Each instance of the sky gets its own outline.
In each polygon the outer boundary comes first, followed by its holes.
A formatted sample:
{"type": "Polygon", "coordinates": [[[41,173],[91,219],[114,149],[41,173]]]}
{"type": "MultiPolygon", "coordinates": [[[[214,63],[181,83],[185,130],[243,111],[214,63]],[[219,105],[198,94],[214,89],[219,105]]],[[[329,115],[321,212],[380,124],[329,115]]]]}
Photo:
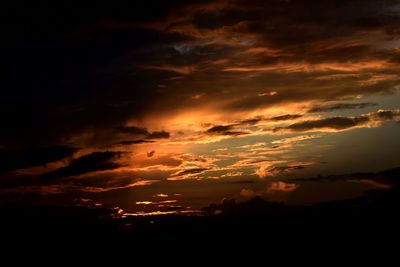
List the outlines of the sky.
{"type": "Polygon", "coordinates": [[[0,97],[0,203],[64,203],[76,199],[120,207],[133,214],[152,212],[190,212],[227,199],[243,201],[259,196],[268,200],[300,205],[356,197],[368,191],[389,189],[391,185],[378,180],[352,174],[377,172],[400,166],[400,13],[400,1],[396,0],[271,0],[159,1],[150,0],[125,3],[76,3],[60,1],[45,4],[21,1],[7,4],[1,10],[2,25],[0,97]]]}

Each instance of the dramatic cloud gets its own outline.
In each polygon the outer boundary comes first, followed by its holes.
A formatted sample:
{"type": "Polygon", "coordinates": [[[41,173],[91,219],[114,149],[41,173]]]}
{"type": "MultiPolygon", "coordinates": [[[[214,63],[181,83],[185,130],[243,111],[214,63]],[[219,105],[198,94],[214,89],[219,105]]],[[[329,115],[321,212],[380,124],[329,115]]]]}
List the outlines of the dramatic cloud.
{"type": "MultiPolygon", "coordinates": [[[[350,138],[347,142],[364,148],[357,157],[361,167],[367,160],[365,155],[379,154],[383,159],[397,148],[397,127],[382,127],[384,122],[400,120],[398,103],[400,88],[400,19],[397,0],[268,1],[258,0],[212,0],[162,1],[148,0],[117,4],[60,3],[27,5],[10,1],[2,6],[7,30],[2,32],[2,69],[0,108],[0,170],[4,184],[29,187],[42,186],[42,192],[101,192],[105,190],[129,188],[161,181],[160,187],[197,188],[196,182],[209,179],[226,186],[220,190],[213,187],[200,191],[209,197],[216,191],[222,194],[242,189],[238,181],[256,181],[265,185],[270,180],[256,178],[297,174],[312,170],[306,166],[346,152],[329,152],[329,146],[335,145],[336,132],[364,128],[376,128],[377,136],[385,136],[385,146],[373,146],[373,140],[382,138],[350,138]],[[345,115],[333,115],[328,112],[347,110],[345,115]],[[376,104],[383,109],[368,113],[376,104]],[[309,135],[300,134],[313,131],[325,133],[309,135]],[[369,140],[370,144],[359,144],[363,140],[369,140]],[[369,108],[361,116],[360,109],[369,108]],[[380,154],[380,149],[391,151],[380,154]]],[[[332,159],[341,166],[328,166],[338,171],[348,165],[346,157],[332,159]]],[[[129,196],[143,195],[143,200],[165,189],[152,193],[142,188],[141,192],[129,196]]],[[[396,164],[394,157],[380,162],[380,166],[396,164]]],[[[275,186],[284,190],[284,183],[275,186]]]]}
{"type": "MultiPolygon", "coordinates": [[[[160,117],[151,126],[164,124],[166,132],[170,132],[168,118],[189,110],[207,110],[211,115],[272,107],[283,103],[320,102],[337,100],[380,93],[394,93],[398,88],[398,45],[400,19],[395,11],[396,1],[333,1],[327,5],[311,1],[216,1],[175,1],[171,3],[132,3],[112,6],[99,3],[94,7],[89,5],[57,4],[52,5],[54,17],[49,18],[46,8],[24,6],[26,13],[36,15],[13,18],[14,11],[21,7],[11,3],[4,6],[7,21],[11,21],[3,43],[8,55],[5,61],[7,73],[1,87],[5,88],[0,115],[4,125],[0,133],[0,145],[5,147],[36,144],[53,145],[68,140],[74,142],[82,136],[94,135],[79,146],[110,144],[123,141],[111,129],[134,122],[147,127],[149,118],[160,117]],[[30,25],[30,31],[24,31],[24,25],[30,25]],[[64,29],[55,32],[54,27],[64,29]],[[31,91],[32,85],[39,90],[31,91]]],[[[122,128],[120,133],[139,135],[138,139],[155,138],[167,138],[168,134],[149,133],[143,126],[122,128]]],[[[208,123],[217,123],[204,118],[199,118],[208,123]]],[[[257,120],[248,120],[248,124],[257,123],[257,120]]],[[[224,131],[228,136],[233,131],[224,131]]]]}

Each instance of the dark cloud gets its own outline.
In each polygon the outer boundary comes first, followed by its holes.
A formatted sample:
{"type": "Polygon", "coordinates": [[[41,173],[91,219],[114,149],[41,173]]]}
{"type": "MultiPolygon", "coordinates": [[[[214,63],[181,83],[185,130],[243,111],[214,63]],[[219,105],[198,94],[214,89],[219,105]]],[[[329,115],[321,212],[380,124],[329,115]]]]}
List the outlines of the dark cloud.
{"type": "Polygon", "coordinates": [[[376,113],[376,117],[381,120],[392,120],[396,117],[400,116],[400,110],[395,111],[391,110],[378,110],[376,113]]]}
{"type": "Polygon", "coordinates": [[[188,175],[201,173],[209,169],[205,168],[193,168],[191,169],[187,169],[179,172],[171,176],[172,177],[176,177],[188,175]]]}
{"type": "Polygon", "coordinates": [[[121,127],[117,128],[117,131],[123,133],[134,135],[140,135],[145,136],[149,134],[149,133],[146,128],[143,128],[131,126],[132,127],[121,127]]]}
{"type": "Polygon", "coordinates": [[[168,138],[170,137],[170,133],[169,133],[165,131],[157,131],[153,132],[149,134],[148,134],[147,138],[152,139],[161,139],[168,138]]]}
{"type": "Polygon", "coordinates": [[[336,117],[326,118],[315,120],[309,120],[296,123],[283,127],[277,127],[272,130],[275,132],[286,130],[297,132],[308,131],[313,130],[324,129],[343,130],[359,126],[363,126],[369,123],[380,123],[386,121],[392,120],[400,116],[400,110],[396,109],[391,110],[379,110],[375,112],[366,114],[356,117],[336,117]]]}
{"type": "Polygon", "coordinates": [[[171,134],[165,131],[158,131],[150,132],[145,128],[143,128],[131,126],[132,127],[121,127],[117,128],[117,132],[128,134],[130,135],[143,137],[149,139],[160,139],[169,138],[171,134]]]}
{"type": "Polygon", "coordinates": [[[234,125],[217,125],[219,126],[214,126],[206,131],[209,133],[221,133],[229,131],[232,129],[233,129],[234,125]]]}
{"type": "Polygon", "coordinates": [[[155,151],[153,150],[148,152],[147,153],[147,157],[152,157],[155,153],[155,151]]]}
{"type": "Polygon", "coordinates": [[[78,158],[71,161],[68,166],[60,168],[52,172],[47,174],[47,176],[55,177],[59,177],[74,176],[92,172],[99,171],[115,169],[122,166],[114,161],[122,155],[122,152],[117,152],[107,151],[105,152],[95,152],[78,158]]]}
{"type": "Polygon", "coordinates": [[[179,158],[169,155],[159,155],[156,157],[146,157],[143,161],[135,163],[135,166],[142,167],[147,167],[160,165],[167,166],[175,167],[180,166],[183,162],[183,160],[179,158]]]}
{"type": "MultiPolygon", "coordinates": [[[[284,114],[286,115],[282,115],[269,118],[257,117],[256,118],[243,120],[238,123],[238,125],[255,125],[260,122],[265,121],[279,121],[292,120],[303,117],[303,115],[299,114],[284,114]]],[[[235,125],[230,125],[233,126],[237,126],[235,125]]],[[[211,127],[210,131],[212,129],[211,127]]]]}
{"type": "Polygon", "coordinates": [[[274,121],[280,121],[291,120],[295,119],[300,118],[303,116],[299,114],[285,114],[287,115],[283,115],[270,118],[269,120],[274,121]]]}
{"type": "Polygon", "coordinates": [[[301,170],[305,168],[305,166],[303,165],[292,165],[290,166],[277,166],[270,168],[268,168],[268,171],[278,174],[284,172],[289,172],[297,170],[301,170]]]}
{"type": "Polygon", "coordinates": [[[21,169],[26,168],[44,165],[48,163],[63,159],[72,156],[77,150],[76,148],[67,146],[55,146],[53,147],[47,147],[16,150],[9,151],[5,150],[0,150],[0,172],[4,172],[13,171],[17,169],[21,169]]]}
{"type": "Polygon", "coordinates": [[[71,160],[67,166],[56,169],[56,170],[36,175],[31,175],[5,176],[1,181],[1,188],[9,188],[25,186],[55,185],[66,184],[64,183],[71,184],[71,181],[68,181],[64,178],[99,171],[115,169],[122,166],[115,162],[122,154],[122,152],[117,152],[108,151],[104,152],[96,152],[71,160]]]}
{"type": "Polygon", "coordinates": [[[98,190],[98,191],[115,189],[117,188],[126,187],[133,184],[135,182],[139,180],[134,177],[121,177],[115,178],[103,177],[99,176],[101,177],[87,177],[84,179],[76,179],[70,182],[71,183],[76,187],[80,187],[78,189],[74,188],[74,190],[78,191],[84,191],[88,188],[90,188],[94,189],[94,191],[98,190]]]}
{"type": "Polygon", "coordinates": [[[248,134],[247,132],[239,131],[235,130],[235,127],[239,125],[236,124],[231,124],[233,125],[220,125],[214,126],[207,130],[206,133],[210,134],[223,135],[228,135],[235,136],[248,134]]]}
{"type": "Polygon", "coordinates": [[[387,188],[392,187],[399,188],[400,184],[400,179],[398,178],[400,174],[400,167],[389,169],[383,171],[377,172],[363,172],[346,174],[334,175],[325,176],[321,175],[315,177],[307,178],[299,178],[295,181],[312,182],[323,182],[344,181],[351,181],[349,182],[358,181],[373,181],[377,183],[375,186],[385,188],[379,185],[381,184],[387,186],[387,188]]]}
{"type": "Polygon", "coordinates": [[[400,178],[399,180],[400,174],[400,167],[395,168],[390,169],[380,172],[378,172],[375,179],[377,182],[381,182],[389,185],[395,187],[399,188],[400,186],[400,178]]]}
{"type": "Polygon", "coordinates": [[[343,117],[334,117],[330,118],[323,119],[310,121],[305,121],[293,124],[286,127],[278,127],[274,129],[274,131],[287,130],[298,132],[307,131],[318,129],[322,129],[324,128],[338,130],[342,130],[350,128],[367,123],[370,119],[367,117],[357,117],[353,118],[343,117]]]}
{"type": "Polygon", "coordinates": [[[139,144],[148,143],[152,143],[155,141],[147,140],[140,139],[138,140],[127,140],[115,143],[113,144],[116,145],[128,145],[139,144]]]}
{"type": "Polygon", "coordinates": [[[255,118],[253,119],[249,119],[240,121],[240,124],[245,125],[254,125],[258,123],[264,119],[260,118],[255,118]]]}
{"type": "Polygon", "coordinates": [[[310,113],[325,112],[337,111],[335,110],[355,109],[362,109],[368,107],[376,106],[378,104],[374,103],[367,102],[365,103],[342,103],[327,105],[322,105],[313,107],[307,111],[310,113]]]}

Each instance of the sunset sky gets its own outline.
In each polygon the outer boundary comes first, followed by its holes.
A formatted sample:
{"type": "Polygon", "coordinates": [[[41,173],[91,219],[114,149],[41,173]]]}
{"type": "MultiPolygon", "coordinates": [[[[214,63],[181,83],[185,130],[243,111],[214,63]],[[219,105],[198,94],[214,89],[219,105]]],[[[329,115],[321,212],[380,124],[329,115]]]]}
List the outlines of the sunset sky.
{"type": "Polygon", "coordinates": [[[376,172],[400,166],[400,0],[273,0],[159,1],[147,0],[128,3],[89,4],[55,1],[45,6],[31,2],[10,4],[1,11],[2,24],[0,98],[0,203],[66,203],[77,200],[119,207],[132,214],[139,212],[191,212],[226,199],[247,200],[256,196],[289,204],[309,204],[358,196],[371,189],[388,190],[391,184],[352,173],[376,172]]]}

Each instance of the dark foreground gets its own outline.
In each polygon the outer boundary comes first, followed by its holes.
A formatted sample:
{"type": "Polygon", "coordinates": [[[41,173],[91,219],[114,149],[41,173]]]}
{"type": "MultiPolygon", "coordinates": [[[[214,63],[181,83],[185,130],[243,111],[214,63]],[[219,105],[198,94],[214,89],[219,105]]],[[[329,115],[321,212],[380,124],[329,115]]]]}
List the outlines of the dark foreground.
{"type": "Polygon", "coordinates": [[[400,232],[399,215],[400,193],[398,189],[381,191],[373,191],[361,198],[327,203],[311,206],[286,206],[282,204],[268,202],[258,197],[244,203],[225,202],[219,205],[212,205],[203,211],[209,215],[199,216],[167,215],[162,216],[113,218],[115,211],[102,208],[76,207],[1,206],[2,222],[1,230],[2,242],[9,248],[15,248],[20,251],[36,249],[57,248],[66,244],[75,248],[115,248],[119,247],[148,250],[162,250],[181,247],[189,248],[193,245],[207,244],[205,248],[230,246],[247,247],[253,245],[280,248],[285,250],[310,249],[322,249],[333,246],[337,249],[351,249],[363,247],[370,249],[381,248],[385,246],[396,248],[399,242],[400,232]]]}

